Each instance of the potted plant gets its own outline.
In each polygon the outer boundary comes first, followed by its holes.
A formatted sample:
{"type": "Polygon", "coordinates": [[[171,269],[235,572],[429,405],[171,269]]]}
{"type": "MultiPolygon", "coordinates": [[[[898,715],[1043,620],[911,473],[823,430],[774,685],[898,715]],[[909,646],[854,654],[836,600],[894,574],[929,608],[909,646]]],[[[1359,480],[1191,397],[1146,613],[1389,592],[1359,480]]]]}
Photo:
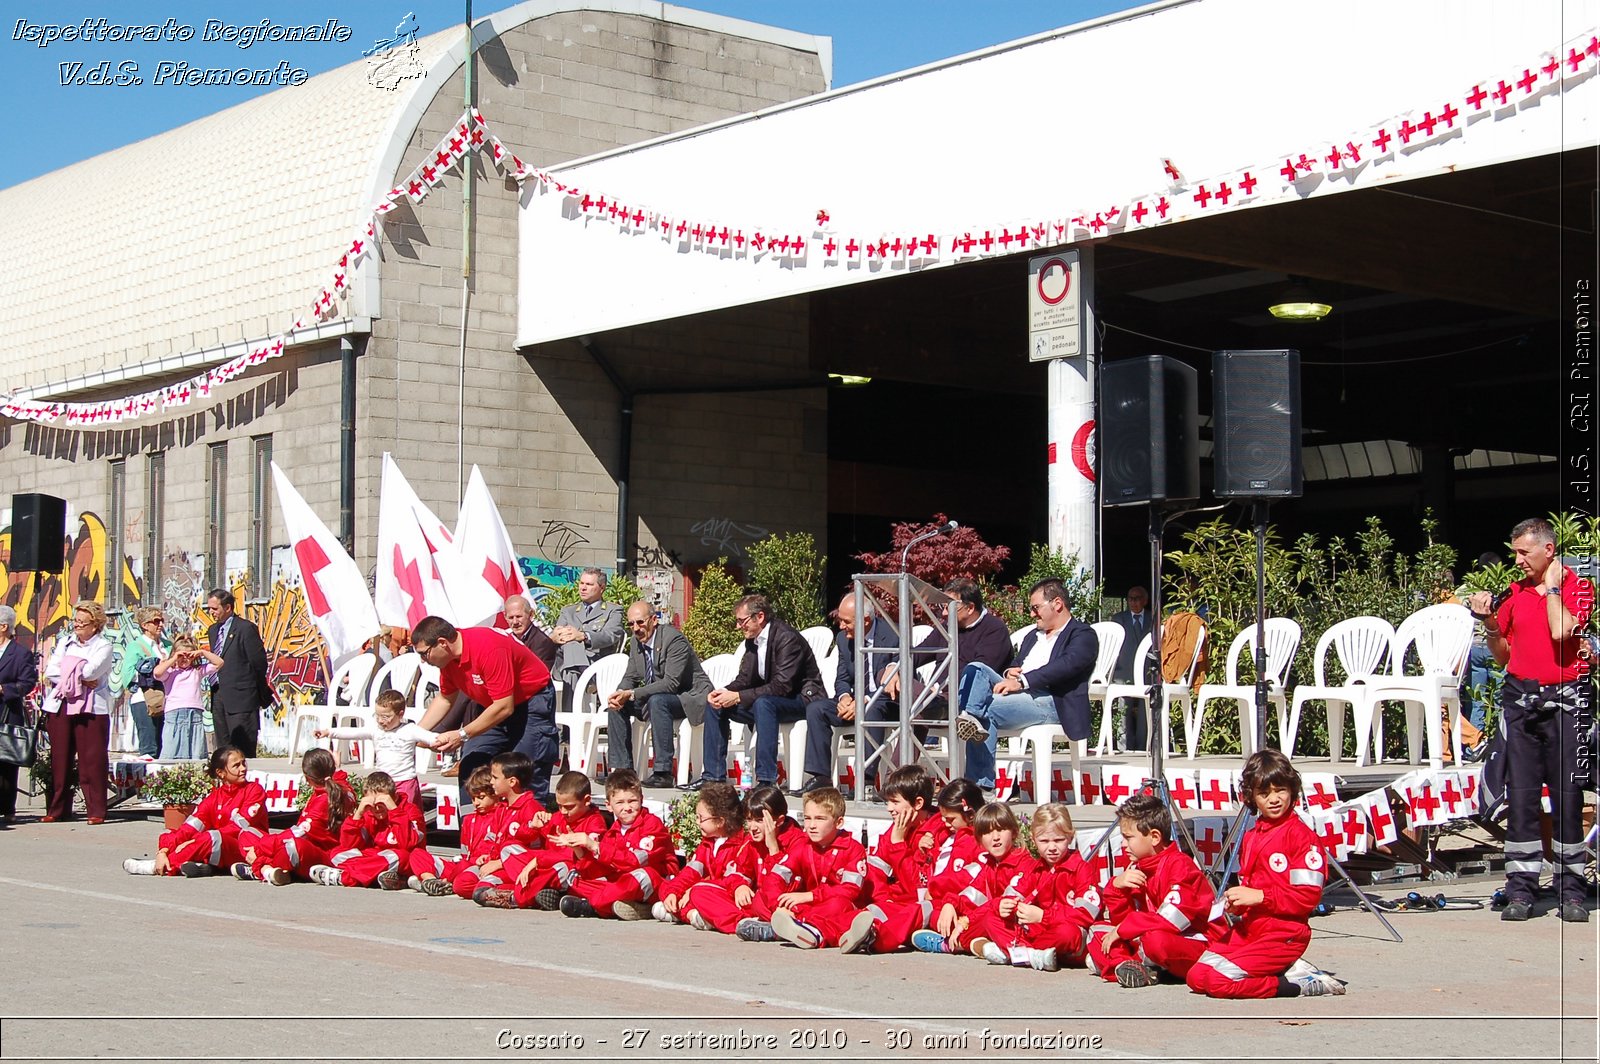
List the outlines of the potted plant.
{"type": "Polygon", "coordinates": [[[142,783],[140,793],[146,801],[160,803],[163,807],[165,824],[169,831],[178,827],[215,785],[203,762],[182,762],[168,767],[155,775],[147,776],[142,783]]]}

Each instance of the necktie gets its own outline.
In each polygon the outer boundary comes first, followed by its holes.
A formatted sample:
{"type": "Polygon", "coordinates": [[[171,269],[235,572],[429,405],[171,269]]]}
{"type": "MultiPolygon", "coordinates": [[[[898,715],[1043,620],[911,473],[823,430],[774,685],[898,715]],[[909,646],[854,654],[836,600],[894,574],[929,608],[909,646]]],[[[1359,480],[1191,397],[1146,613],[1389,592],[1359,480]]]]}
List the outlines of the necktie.
{"type": "Polygon", "coordinates": [[[645,681],[647,684],[655,682],[655,669],[652,648],[647,644],[641,646],[641,650],[644,661],[645,669],[645,681]]]}

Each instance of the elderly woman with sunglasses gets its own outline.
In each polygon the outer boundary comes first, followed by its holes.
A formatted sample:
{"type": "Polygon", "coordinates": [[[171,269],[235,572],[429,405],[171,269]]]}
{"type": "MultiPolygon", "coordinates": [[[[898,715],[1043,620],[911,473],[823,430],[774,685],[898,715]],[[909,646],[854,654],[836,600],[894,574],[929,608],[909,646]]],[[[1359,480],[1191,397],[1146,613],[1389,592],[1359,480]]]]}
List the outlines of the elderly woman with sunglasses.
{"type": "Polygon", "coordinates": [[[154,758],[160,753],[164,696],[158,689],[156,698],[150,698],[148,692],[137,685],[139,665],[150,658],[159,661],[167,656],[167,648],[162,636],[164,613],[160,606],[144,606],[137,609],[135,616],[138,633],[124,641],[122,656],[115,683],[115,689],[127,694],[130,717],[134,725],[138,754],[154,758]]]}
{"type": "Polygon", "coordinates": [[[88,825],[104,823],[107,799],[109,726],[112,698],[111,676],[115,663],[114,647],[102,634],[108,619],[102,605],[87,600],[77,603],[73,611],[70,636],[59,636],[45,673],[49,688],[42,707],[51,746],[52,788],[44,823],[69,820],[72,812],[72,792],[68,782],[72,765],[76,760],[78,785],[84,791],[88,825]]]}

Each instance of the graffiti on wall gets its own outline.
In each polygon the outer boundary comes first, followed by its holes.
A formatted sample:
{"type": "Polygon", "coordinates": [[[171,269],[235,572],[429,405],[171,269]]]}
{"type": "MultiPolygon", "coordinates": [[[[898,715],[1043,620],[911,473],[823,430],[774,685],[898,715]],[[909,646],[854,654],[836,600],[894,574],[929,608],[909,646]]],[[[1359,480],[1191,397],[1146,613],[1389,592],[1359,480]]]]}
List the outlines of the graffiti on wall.
{"type": "MultiPolygon", "coordinates": [[[[112,559],[104,520],[93,512],[83,512],[66,544],[66,565],[61,572],[40,574],[36,589],[34,573],[10,571],[11,529],[0,529],[0,601],[17,609],[19,638],[45,652],[68,621],[73,603],[86,599],[106,603],[110,572],[120,573],[124,610],[104,634],[119,647],[137,631],[134,606],[149,601],[161,606],[167,621],[166,638],[185,632],[202,635],[212,621],[205,608],[207,560],[203,554],[174,551],[164,559],[157,593],[146,599],[147,576],[131,557],[112,559]]],[[[271,587],[266,599],[251,600],[250,571],[229,564],[225,581],[242,605],[241,613],[259,626],[268,654],[268,680],[277,695],[275,717],[281,723],[290,704],[308,704],[322,698],[330,671],[326,648],[307,609],[286,548],[273,549],[271,587]]]]}
{"type": "Polygon", "coordinates": [[[766,528],[725,518],[713,517],[694,523],[689,532],[700,537],[701,546],[709,546],[735,560],[745,558],[744,545],[759,541],[769,534],[766,528]]]}

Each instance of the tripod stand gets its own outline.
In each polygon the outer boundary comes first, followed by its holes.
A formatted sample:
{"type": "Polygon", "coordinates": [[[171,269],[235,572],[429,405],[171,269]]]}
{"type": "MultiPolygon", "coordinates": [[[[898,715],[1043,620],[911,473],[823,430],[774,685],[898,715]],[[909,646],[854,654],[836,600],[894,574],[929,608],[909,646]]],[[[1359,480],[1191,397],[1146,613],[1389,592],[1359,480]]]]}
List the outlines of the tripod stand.
{"type": "MultiPolygon", "coordinates": [[[[1259,498],[1254,501],[1253,514],[1256,554],[1255,710],[1254,751],[1265,749],[1265,727],[1270,688],[1266,665],[1266,595],[1265,548],[1269,502],[1259,498]]],[[[1256,817],[1249,795],[1240,795],[1240,808],[1229,828],[1222,847],[1207,873],[1219,897],[1228,880],[1239,872],[1240,852],[1246,830],[1255,823],[1256,817]]],[[[1353,881],[1341,863],[1329,852],[1326,856],[1327,863],[1351,890],[1364,908],[1378,919],[1394,941],[1403,942],[1402,936],[1353,881]]],[[[1245,737],[1241,734],[1241,746],[1245,745],[1245,737]]]]}

